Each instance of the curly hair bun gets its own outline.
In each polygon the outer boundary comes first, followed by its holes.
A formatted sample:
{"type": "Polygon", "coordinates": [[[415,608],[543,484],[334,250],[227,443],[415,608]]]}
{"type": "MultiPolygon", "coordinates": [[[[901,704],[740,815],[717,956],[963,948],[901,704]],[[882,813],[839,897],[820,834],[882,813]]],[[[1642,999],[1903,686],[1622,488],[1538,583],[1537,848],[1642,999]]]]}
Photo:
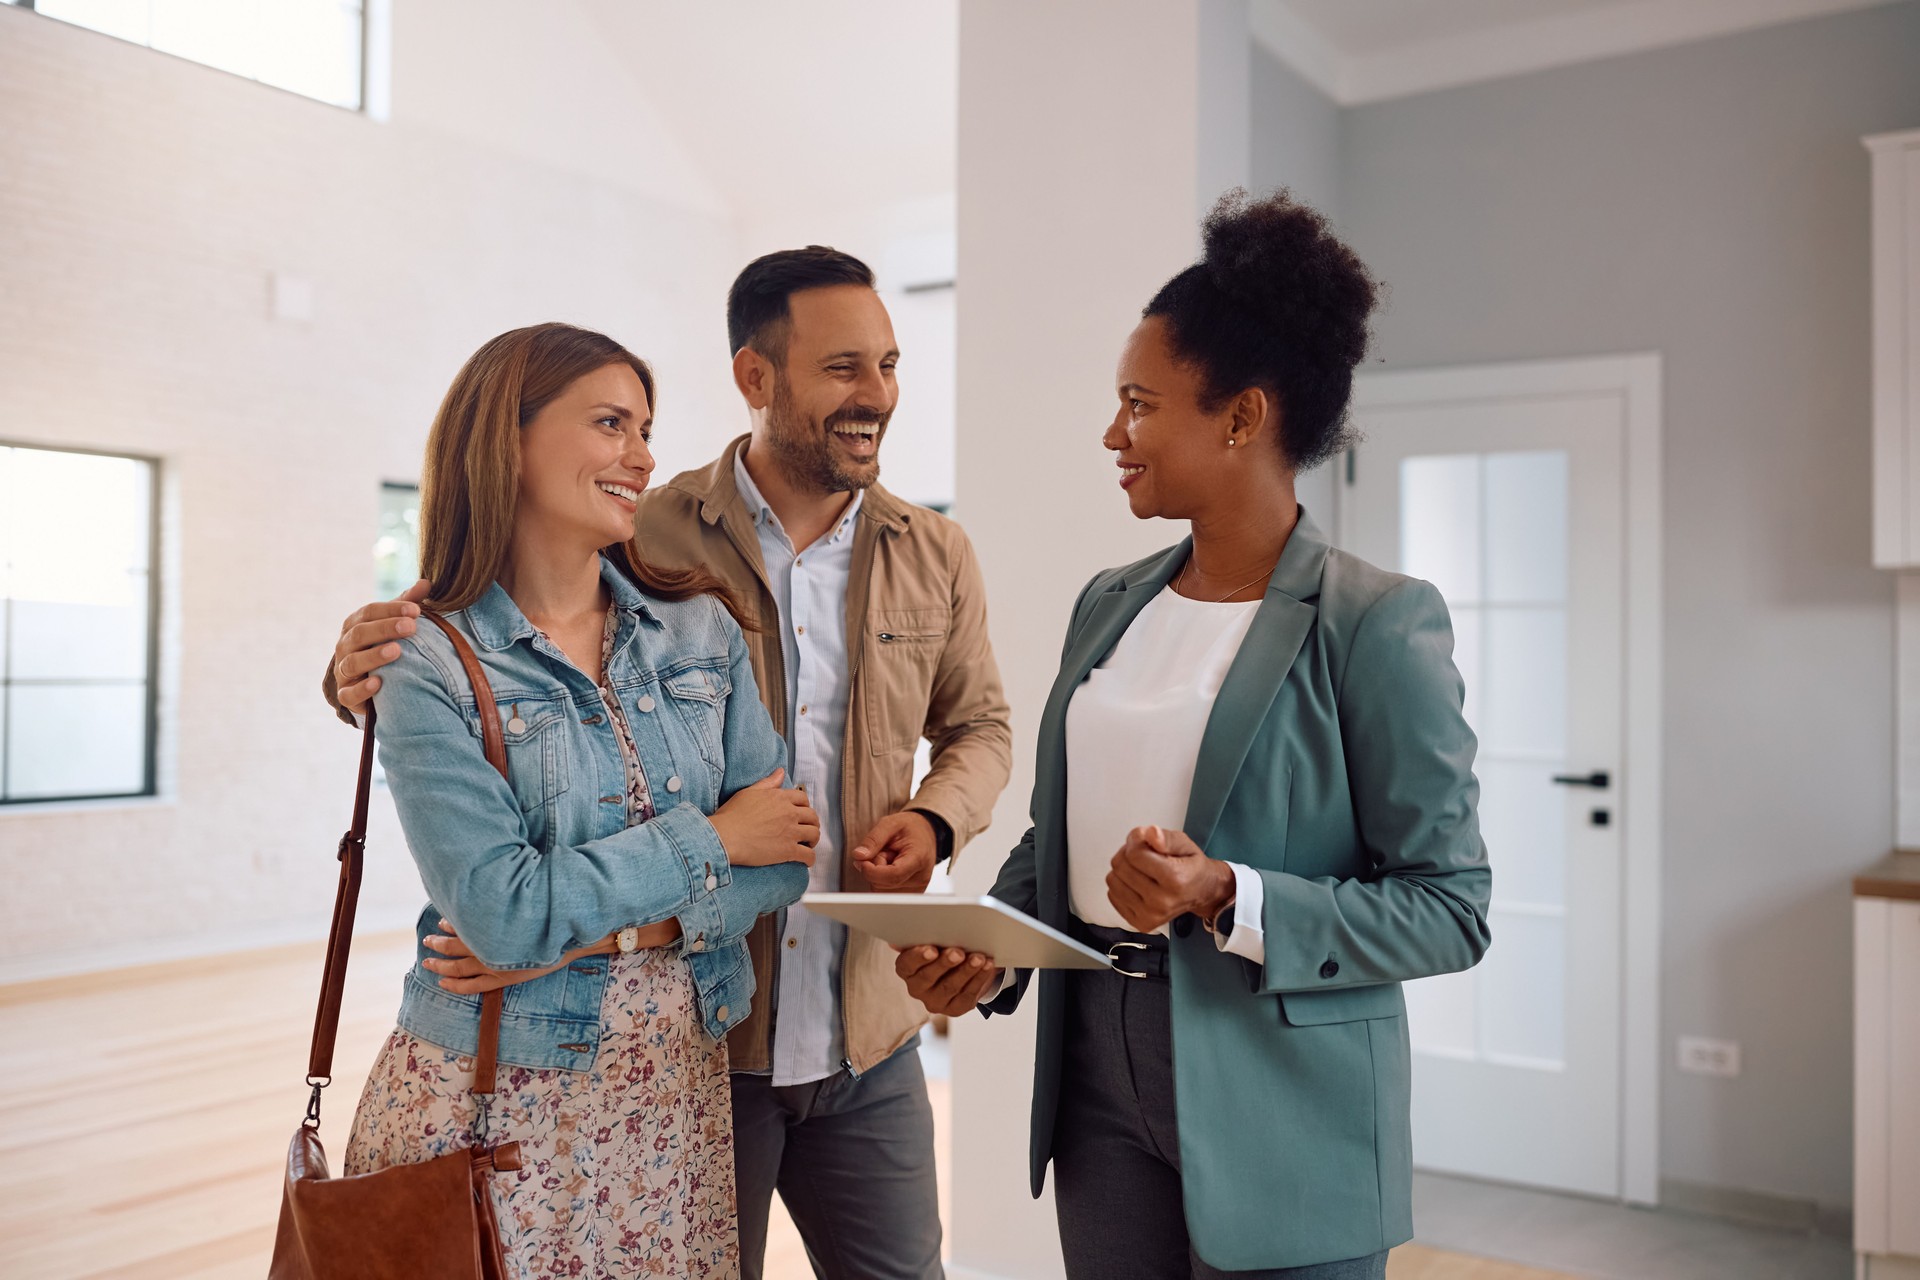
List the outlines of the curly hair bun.
{"type": "Polygon", "coordinates": [[[1381,288],[1355,253],[1335,236],[1325,217],[1282,190],[1257,199],[1240,188],[1223,194],[1203,221],[1203,259],[1165,284],[1142,314],[1166,317],[1178,354],[1203,369],[1208,410],[1248,387],[1260,386],[1277,396],[1282,414],[1281,446],[1291,467],[1303,472],[1348,446],[1353,439],[1345,421],[1353,370],[1364,359],[1369,341],[1369,322],[1381,288]]]}
{"type": "Polygon", "coordinates": [[[1325,216],[1293,199],[1286,189],[1255,201],[1243,188],[1222,195],[1203,221],[1203,268],[1221,289],[1245,305],[1313,336],[1327,356],[1355,367],[1364,359],[1369,339],[1368,319],[1377,299],[1378,287],[1359,257],[1334,235],[1325,216]]]}

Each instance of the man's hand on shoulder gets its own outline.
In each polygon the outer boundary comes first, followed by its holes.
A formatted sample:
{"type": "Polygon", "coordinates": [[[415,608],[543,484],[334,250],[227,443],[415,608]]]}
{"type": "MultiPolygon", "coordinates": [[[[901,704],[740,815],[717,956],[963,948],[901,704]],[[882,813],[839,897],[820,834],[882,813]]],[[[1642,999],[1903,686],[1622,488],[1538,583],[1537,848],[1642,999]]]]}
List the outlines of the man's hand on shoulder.
{"type": "Polygon", "coordinates": [[[350,713],[362,713],[380,686],[379,668],[400,657],[399,639],[413,634],[430,584],[422,578],[394,600],[367,604],[345,618],[323,688],[331,706],[350,713]]]}

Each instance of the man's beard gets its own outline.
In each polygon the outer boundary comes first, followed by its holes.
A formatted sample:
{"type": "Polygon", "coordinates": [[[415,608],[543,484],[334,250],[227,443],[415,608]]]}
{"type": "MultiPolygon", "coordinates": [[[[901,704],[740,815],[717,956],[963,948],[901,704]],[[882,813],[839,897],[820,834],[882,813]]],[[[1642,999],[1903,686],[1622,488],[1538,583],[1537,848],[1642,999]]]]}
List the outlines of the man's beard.
{"type": "Polygon", "coordinates": [[[859,491],[875,483],[879,475],[878,444],[890,415],[863,408],[848,408],[834,413],[816,428],[794,404],[784,377],[776,377],[773,397],[767,413],[767,443],[785,472],[795,481],[827,493],[859,491]],[[869,463],[849,463],[835,450],[830,437],[835,424],[848,422],[877,422],[875,458],[869,463]]]}

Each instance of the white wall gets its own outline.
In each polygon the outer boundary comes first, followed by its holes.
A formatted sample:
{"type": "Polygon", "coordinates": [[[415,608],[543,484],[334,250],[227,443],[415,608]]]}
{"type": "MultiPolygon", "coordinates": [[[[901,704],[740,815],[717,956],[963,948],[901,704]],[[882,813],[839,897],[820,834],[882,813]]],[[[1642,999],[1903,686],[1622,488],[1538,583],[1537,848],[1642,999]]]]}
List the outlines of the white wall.
{"type": "MultiPolygon", "coordinates": [[[[393,119],[386,125],[19,10],[0,6],[0,316],[0,439],[159,455],[168,490],[163,795],[157,802],[0,809],[0,979],[325,931],[334,872],[333,847],[347,819],[356,740],[318,702],[317,680],[340,617],[370,595],[377,483],[415,477],[430,415],[461,360],[496,331],[551,318],[602,328],[655,362],[661,381],[659,458],[665,473],[706,460],[740,424],[722,337],[724,291],[740,261],[733,226],[655,126],[653,108],[599,56],[555,35],[579,29],[571,4],[543,4],[535,31],[524,8],[492,0],[414,0],[395,6],[393,119]],[[313,281],[316,313],[309,324],[268,319],[268,277],[279,270],[313,281]]],[[[389,812],[381,808],[370,854],[363,918],[369,927],[408,920],[422,898],[389,812]]]]}
{"type": "Polygon", "coordinates": [[[1920,123],[1920,5],[1907,3],[1343,111],[1338,191],[1341,229],[1391,289],[1375,352],[1394,368],[1659,350],[1665,369],[1665,753],[1662,1173],[1669,1179],[1843,1205],[1850,1200],[1849,877],[1893,844],[1894,578],[1869,568],[1868,167],[1859,136],[1920,123]],[[1744,1044],[1743,1076],[1730,1082],[1677,1073],[1670,1048],[1680,1033],[1732,1038],[1744,1044]]]}
{"type": "MultiPolygon", "coordinates": [[[[1246,117],[1246,76],[1204,76],[1237,23],[1244,68],[1246,0],[968,0],[960,14],[959,253],[959,503],[986,574],[995,647],[1013,710],[1014,770],[991,829],[968,847],[954,873],[960,892],[982,892],[1026,827],[1037,717],[1055,673],[1068,609],[1089,576],[1183,537],[1184,528],[1132,519],[1100,437],[1115,408],[1114,369],[1120,346],[1155,289],[1198,254],[1197,212],[1220,185],[1246,181],[1244,131],[1235,153],[1202,125],[1230,110],[1246,117]],[[1152,68],[1138,82],[1125,69],[1152,68]]],[[[955,1275],[1048,1276],[1061,1269],[1050,1201],[1031,1201],[1025,1178],[1034,1027],[1031,1008],[1009,1018],[954,1024],[953,1269],[955,1275]]]]}
{"type": "Polygon", "coordinates": [[[1920,848],[1920,573],[1905,572],[1897,575],[1896,598],[1896,698],[1897,706],[1896,845],[1901,848],[1920,848]]]}
{"type": "MultiPolygon", "coordinates": [[[[847,202],[843,197],[794,202],[769,200],[756,205],[742,218],[742,263],[767,252],[821,243],[857,256],[874,270],[879,290],[889,310],[901,354],[898,376],[900,399],[889,428],[882,464],[881,483],[906,500],[949,507],[955,502],[955,290],[915,288],[956,280],[956,211],[951,168],[945,193],[886,201],[847,202]]],[[[928,123],[931,147],[951,154],[952,140],[939,132],[953,122],[950,112],[928,123]]]]}

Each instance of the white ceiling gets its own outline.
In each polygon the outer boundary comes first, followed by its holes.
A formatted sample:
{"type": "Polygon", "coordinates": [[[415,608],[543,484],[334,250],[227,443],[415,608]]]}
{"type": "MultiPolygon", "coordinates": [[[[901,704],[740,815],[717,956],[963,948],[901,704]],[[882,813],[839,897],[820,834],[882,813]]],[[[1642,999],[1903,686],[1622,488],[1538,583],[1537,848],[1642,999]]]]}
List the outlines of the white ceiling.
{"type": "MultiPolygon", "coordinates": [[[[678,151],[740,220],[749,243],[832,233],[851,242],[863,210],[931,209],[913,216],[935,227],[955,187],[958,11],[961,0],[752,0],[692,4],[681,0],[576,0],[587,23],[670,132],[678,151]]],[[[1249,0],[1253,37],[1343,105],[1359,104],[1886,3],[1894,0],[1249,0]]]]}
{"type": "Polygon", "coordinates": [[[1323,0],[1251,0],[1254,37],[1343,105],[1352,105],[1722,35],[1741,30],[1893,2],[1887,0],[1323,0]]]}
{"type": "Polygon", "coordinates": [[[902,203],[951,193],[955,188],[958,0],[728,0],[724,3],[688,3],[683,0],[583,0],[587,13],[626,58],[640,89],[733,210],[749,221],[785,207],[848,209],[902,203]]]}

